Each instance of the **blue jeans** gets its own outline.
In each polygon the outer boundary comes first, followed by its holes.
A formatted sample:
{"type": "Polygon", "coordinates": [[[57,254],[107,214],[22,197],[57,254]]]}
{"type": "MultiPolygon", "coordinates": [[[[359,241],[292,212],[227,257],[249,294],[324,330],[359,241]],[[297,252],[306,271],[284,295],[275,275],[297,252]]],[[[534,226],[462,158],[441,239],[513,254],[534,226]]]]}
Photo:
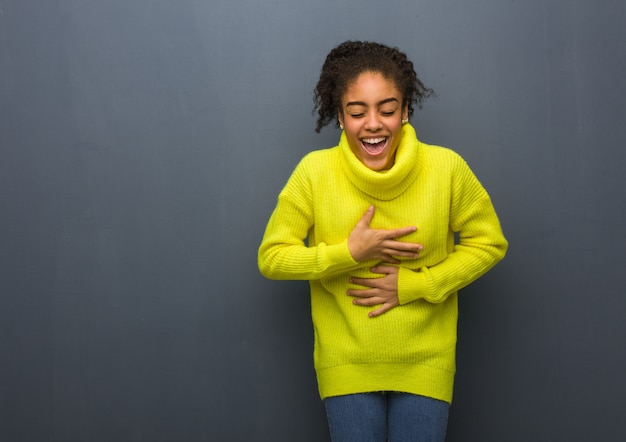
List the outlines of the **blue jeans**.
{"type": "Polygon", "coordinates": [[[394,392],[378,392],[372,393],[354,394],[327,398],[324,402],[327,414],[332,442],[444,442],[446,433],[449,408],[449,404],[443,401],[413,394],[394,392]]]}

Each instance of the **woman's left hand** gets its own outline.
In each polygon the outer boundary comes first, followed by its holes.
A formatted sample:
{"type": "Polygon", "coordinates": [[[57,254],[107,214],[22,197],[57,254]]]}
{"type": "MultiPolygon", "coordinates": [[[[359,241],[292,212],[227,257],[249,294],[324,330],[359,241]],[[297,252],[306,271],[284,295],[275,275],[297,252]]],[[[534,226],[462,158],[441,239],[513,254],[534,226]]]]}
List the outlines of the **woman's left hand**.
{"type": "Polygon", "coordinates": [[[350,283],[356,284],[368,288],[362,289],[351,289],[347,291],[347,295],[354,297],[353,304],[361,306],[368,306],[381,305],[378,309],[371,311],[368,316],[373,317],[379,316],[395,307],[399,305],[398,292],[398,276],[399,270],[397,266],[382,263],[372,268],[371,271],[378,274],[385,275],[379,278],[350,278],[350,283]]]}

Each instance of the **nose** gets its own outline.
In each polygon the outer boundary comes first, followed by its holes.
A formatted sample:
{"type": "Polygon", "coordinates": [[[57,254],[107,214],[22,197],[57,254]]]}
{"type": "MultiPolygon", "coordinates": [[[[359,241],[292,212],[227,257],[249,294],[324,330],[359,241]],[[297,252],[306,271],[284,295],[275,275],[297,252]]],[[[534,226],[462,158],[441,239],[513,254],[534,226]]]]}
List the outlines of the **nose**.
{"type": "Polygon", "coordinates": [[[377,113],[373,112],[368,115],[365,127],[365,129],[374,132],[380,130],[382,127],[382,123],[379,118],[377,113]]]}

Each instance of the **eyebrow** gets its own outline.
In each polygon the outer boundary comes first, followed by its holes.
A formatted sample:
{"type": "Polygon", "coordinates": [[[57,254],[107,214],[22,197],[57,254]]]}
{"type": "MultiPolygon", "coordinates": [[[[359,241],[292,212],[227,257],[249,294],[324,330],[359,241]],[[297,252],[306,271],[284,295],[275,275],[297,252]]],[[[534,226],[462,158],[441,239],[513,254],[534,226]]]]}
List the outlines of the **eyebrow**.
{"type": "MultiPolygon", "coordinates": [[[[354,106],[365,106],[366,108],[367,104],[365,102],[355,101],[351,101],[353,102],[348,102],[345,107],[354,106]]],[[[399,102],[399,100],[398,99],[394,97],[390,97],[390,98],[385,99],[376,104],[380,105],[378,106],[391,102],[399,102]]]]}

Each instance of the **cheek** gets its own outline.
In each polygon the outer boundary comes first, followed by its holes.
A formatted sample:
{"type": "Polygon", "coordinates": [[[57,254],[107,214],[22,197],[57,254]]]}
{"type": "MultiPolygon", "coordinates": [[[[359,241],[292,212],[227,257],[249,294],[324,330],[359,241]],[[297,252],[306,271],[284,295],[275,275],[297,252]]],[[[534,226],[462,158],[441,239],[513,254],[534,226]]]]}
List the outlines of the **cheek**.
{"type": "Polygon", "coordinates": [[[390,128],[395,137],[397,137],[401,136],[402,132],[402,123],[400,122],[397,124],[393,126],[395,127],[391,128],[390,128]]]}
{"type": "Polygon", "coordinates": [[[360,154],[360,146],[361,148],[360,140],[355,136],[348,136],[348,142],[350,147],[352,151],[358,154],[360,154]]]}
{"type": "Polygon", "coordinates": [[[359,132],[359,128],[349,124],[347,125],[346,125],[344,129],[346,133],[346,135],[351,142],[359,142],[359,138],[358,136],[359,132]]]}

